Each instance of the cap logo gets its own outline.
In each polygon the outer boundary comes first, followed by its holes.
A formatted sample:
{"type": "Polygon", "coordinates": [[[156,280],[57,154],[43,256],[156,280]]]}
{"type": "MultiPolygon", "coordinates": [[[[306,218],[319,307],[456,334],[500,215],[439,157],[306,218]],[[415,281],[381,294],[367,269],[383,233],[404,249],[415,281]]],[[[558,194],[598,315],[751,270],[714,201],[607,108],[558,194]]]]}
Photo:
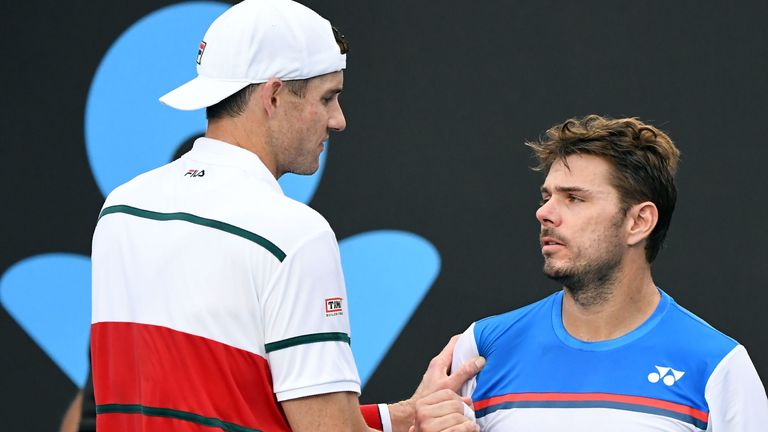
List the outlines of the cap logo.
{"type": "Polygon", "coordinates": [[[201,63],[203,54],[206,47],[206,43],[205,41],[201,41],[198,52],[197,57],[197,64],[200,65],[201,63]]]}

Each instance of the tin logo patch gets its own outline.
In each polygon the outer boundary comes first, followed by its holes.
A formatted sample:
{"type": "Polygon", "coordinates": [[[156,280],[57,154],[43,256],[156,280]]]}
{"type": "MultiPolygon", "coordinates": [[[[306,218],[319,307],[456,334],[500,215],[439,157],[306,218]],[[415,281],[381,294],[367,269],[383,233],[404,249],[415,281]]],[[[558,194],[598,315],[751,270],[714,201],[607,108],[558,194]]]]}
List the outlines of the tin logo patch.
{"type": "Polygon", "coordinates": [[[341,315],[343,315],[342,298],[338,297],[333,298],[329,298],[325,299],[325,312],[327,317],[341,315]]]}

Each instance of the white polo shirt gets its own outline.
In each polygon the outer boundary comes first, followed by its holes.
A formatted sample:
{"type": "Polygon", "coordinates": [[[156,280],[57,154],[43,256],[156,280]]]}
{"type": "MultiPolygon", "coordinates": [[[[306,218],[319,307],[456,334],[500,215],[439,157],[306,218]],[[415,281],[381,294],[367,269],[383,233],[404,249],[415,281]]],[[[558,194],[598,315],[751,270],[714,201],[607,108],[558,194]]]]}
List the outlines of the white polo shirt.
{"type": "Polygon", "coordinates": [[[92,352],[98,427],[111,430],[131,424],[131,430],[186,430],[190,427],[239,427],[243,430],[290,430],[277,401],[339,391],[360,392],[360,382],[351,352],[347,299],[336,238],[327,221],[316,211],[285,196],[273,176],[255,154],[236,146],[206,138],[199,138],[191,151],[172,163],[139,176],[116,189],[107,198],[93,238],[93,287],[92,352]]]}

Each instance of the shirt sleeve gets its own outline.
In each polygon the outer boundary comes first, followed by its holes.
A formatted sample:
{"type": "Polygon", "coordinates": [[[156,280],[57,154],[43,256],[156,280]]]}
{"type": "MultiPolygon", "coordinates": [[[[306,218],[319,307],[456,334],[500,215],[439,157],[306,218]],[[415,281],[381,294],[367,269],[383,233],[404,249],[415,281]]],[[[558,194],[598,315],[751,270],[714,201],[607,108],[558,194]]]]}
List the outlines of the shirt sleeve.
{"type": "Polygon", "coordinates": [[[720,432],[753,432],[764,431],[768,422],[768,402],[764,387],[746,350],[743,346],[737,345],[718,365],[713,372],[705,388],[705,397],[709,406],[710,414],[707,431],[720,432]]]}
{"type": "MultiPolygon", "coordinates": [[[[460,336],[459,340],[454,348],[452,363],[452,370],[455,370],[460,367],[467,361],[479,355],[474,333],[475,323],[472,323],[466,331],[460,336]]],[[[467,396],[471,396],[476,386],[476,378],[474,377],[464,384],[460,390],[460,395],[465,397],[467,396]]]]}
{"type": "Polygon", "coordinates": [[[350,331],[347,298],[337,242],[332,231],[327,230],[310,237],[288,254],[260,299],[264,312],[265,346],[272,375],[274,391],[279,401],[319,394],[346,391],[360,393],[360,381],[350,347],[350,331]]]}

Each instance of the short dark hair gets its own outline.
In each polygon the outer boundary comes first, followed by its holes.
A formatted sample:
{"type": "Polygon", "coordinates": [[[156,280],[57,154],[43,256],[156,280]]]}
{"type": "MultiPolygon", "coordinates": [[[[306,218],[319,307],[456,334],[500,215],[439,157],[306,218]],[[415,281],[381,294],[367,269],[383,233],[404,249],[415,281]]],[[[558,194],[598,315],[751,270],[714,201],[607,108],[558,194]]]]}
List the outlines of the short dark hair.
{"type": "Polygon", "coordinates": [[[249,84],[249,85],[219,102],[206,108],[206,119],[211,120],[227,117],[237,117],[243,113],[249,101],[251,95],[258,85],[259,84],[249,84]]]}
{"type": "MultiPolygon", "coordinates": [[[[213,105],[206,108],[206,119],[211,120],[227,117],[237,117],[243,113],[249,101],[251,95],[258,84],[251,84],[221,101],[213,105]]],[[[311,78],[306,79],[292,80],[283,81],[287,89],[292,93],[300,98],[305,96],[308,83],[311,78]]],[[[336,27],[332,26],[333,34],[341,54],[346,54],[349,50],[349,45],[345,37],[336,27]]]]}
{"type": "Polygon", "coordinates": [[[660,130],[635,118],[610,119],[593,114],[580,119],[570,119],[549,129],[544,140],[526,143],[534,152],[540,163],[533,170],[548,171],[554,162],[561,161],[567,165],[566,157],[575,154],[588,154],[603,158],[613,166],[612,182],[619,194],[623,211],[627,211],[630,206],[645,201],[651,201],[656,205],[659,215],[658,223],[648,238],[645,248],[646,259],[650,264],[655,259],[665,239],[676,203],[677,191],[674,180],[680,153],[670,138],[660,130]]]}

